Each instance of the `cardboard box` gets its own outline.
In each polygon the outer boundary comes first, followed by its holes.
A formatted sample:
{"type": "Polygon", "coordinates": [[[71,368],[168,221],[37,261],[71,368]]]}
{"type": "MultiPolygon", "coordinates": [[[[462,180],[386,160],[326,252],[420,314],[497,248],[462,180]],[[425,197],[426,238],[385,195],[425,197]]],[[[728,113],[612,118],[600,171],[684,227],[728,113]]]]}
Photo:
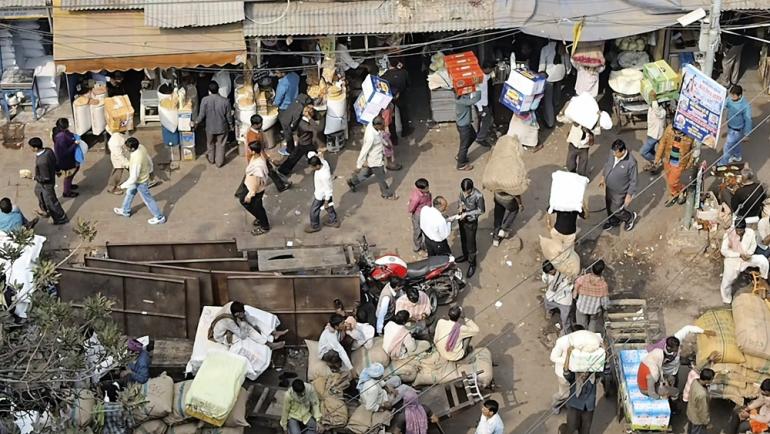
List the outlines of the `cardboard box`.
{"type": "Polygon", "coordinates": [[[514,88],[510,84],[506,82],[500,96],[500,103],[515,113],[521,113],[535,110],[537,109],[542,98],[543,94],[533,95],[525,95],[514,88]]]}
{"type": "Polygon", "coordinates": [[[188,132],[184,131],[186,132],[180,132],[180,143],[181,147],[186,148],[195,148],[195,133],[193,132],[188,132]]]}
{"type": "Polygon", "coordinates": [[[546,80],[544,76],[536,72],[531,71],[527,69],[517,69],[512,70],[506,82],[519,92],[526,96],[540,94],[544,92],[546,80]]]}
{"type": "Polygon", "coordinates": [[[661,94],[679,89],[681,77],[673,70],[665,60],[661,60],[654,62],[645,64],[643,67],[643,75],[644,79],[647,79],[656,93],[661,94]]]}
{"type": "Polygon", "coordinates": [[[484,74],[480,67],[476,64],[471,64],[467,65],[461,65],[449,68],[447,69],[452,82],[452,87],[455,89],[459,89],[481,84],[484,78],[484,74]]]}
{"type": "MultiPolygon", "coordinates": [[[[641,95],[646,102],[650,104],[652,100],[652,94],[654,89],[654,85],[647,78],[643,78],[640,83],[640,91],[641,95]]],[[[659,103],[661,102],[672,101],[678,100],[679,96],[679,89],[663,93],[656,93],[656,99],[659,103]]]]}
{"type": "Polygon", "coordinates": [[[444,56],[444,63],[447,69],[449,69],[457,66],[468,65],[478,65],[478,59],[472,51],[469,51],[461,53],[444,56]]]}
{"type": "Polygon", "coordinates": [[[461,96],[475,92],[477,90],[477,86],[476,85],[472,85],[470,86],[454,89],[454,91],[457,96],[461,96]]]}
{"type": "Polygon", "coordinates": [[[181,150],[181,157],[182,161],[194,161],[196,157],[195,153],[195,149],[193,148],[182,147],[181,150]]]}
{"type": "Polygon", "coordinates": [[[373,120],[382,110],[388,106],[393,97],[388,82],[376,76],[367,75],[362,85],[362,92],[356,100],[354,104],[354,109],[359,123],[367,124],[373,120]]]}
{"type": "Polygon", "coordinates": [[[133,129],[134,110],[127,95],[105,98],[104,108],[105,106],[105,111],[106,125],[108,130],[116,132],[124,132],[133,129]]]}
{"type": "Polygon", "coordinates": [[[191,111],[180,110],[178,113],[178,124],[177,129],[181,132],[187,132],[192,131],[191,123],[192,121],[192,115],[191,111]]]}

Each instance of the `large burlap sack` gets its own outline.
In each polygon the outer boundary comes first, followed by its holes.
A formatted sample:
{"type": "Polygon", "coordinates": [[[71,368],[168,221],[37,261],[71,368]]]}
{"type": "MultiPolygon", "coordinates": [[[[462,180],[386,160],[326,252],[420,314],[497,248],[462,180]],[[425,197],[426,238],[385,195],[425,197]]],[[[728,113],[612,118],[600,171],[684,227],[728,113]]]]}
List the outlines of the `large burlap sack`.
{"type": "Polygon", "coordinates": [[[139,386],[143,403],[139,404],[133,411],[132,414],[136,423],[140,423],[147,420],[161,419],[169,415],[172,411],[174,394],[174,384],[172,379],[164,372],[160,376],[150,379],[144,384],[139,386]]]}
{"type": "Polygon", "coordinates": [[[751,399],[759,397],[759,389],[758,385],[752,384],[747,384],[742,387],[737,387],[733,385],[715,384],[709,388],[709,392],[712,397],[727,399],[734,402],[739,405],[743,405],[746,398],[751,399]]]}
{"type": "Polygon", "coordinates": [[[332,372],[328,365],[323,361],[321,359],[318,354],[318,341],[305,340],[305,343],[308,350],[308,364],[307,379],[311,382],[317,378],[324,377],[332,374],[332,372]]]}
{"type": "Polygon", "coordinates": [[[371,364],[376,362],[386,366],[390,363],[390,359],[387,353],[384,351],[382,343],[383,339],[379,336],[373,339],[371,348],[367,350],[364,346],[351,352],[351,360],[355,373],[359,375],[365,369],[371,364]]]}
{"type": "Polygon", "coordinates": [[[415,380],[420,367],[420,359],[428,355],[422,352],[422,354],[404,359],[392,360],[385,370],[385,375],[389,378],[394,375],[399,376],[403,383],[413,383],[415,380]]]}
{"type": "Polygon", "coordinates": [[[711,353],[715,351],[719,352],[721,358],[716,362],[741,364],[746,360],[736,342],[735,329],[732,312],[725,309],[714,309],[708,311],[695,321],[695,325],[705,330],[712,330],[716,332],[716,336],[710,337],[704,334],[699,334],[697,338],[697,344],[698,350],[696,356],[696,361],[699,365],[705,362],[711,353]]]}
{"type": "Polygon", "coordinates": [[[228,416],[223,426],[232,428],[243,427],[249,427],[250,425],[246,420],[246,407],[249,395],[248,390],[241,388],[235,404],[228,416]]]}
{"type": "Polygon", "coordinates": [[[96,403],[94,395],[90,390],[81,390],[75,392],[75,398],[73,398],[73,404],[70,406],[66,416],[71,422],[73,426],[83,428],[89,426],[93,419],[94,408],[96,403]]]}
{"type": "Polygon", "coordinates": [[[165,434],[167,430],[167,425],[161,420],[158,419],[154,420],[150,420],[143,423],[134,429],[133,434],[165,434]]]}
{"type": "Polygon", "coordinates": [[[364,434],[372,428],[378,425],[388,426],[392,417],[390,411],[382,411],[374,413],[369,411],[363,406],[359,406],[352,414],[346,428],[354,434],[364,434]]]}
{"type": "Polygon", "coordinates": [[[487,387],[492,383],[493,377],[493,366],[491,352],[488,348],[479,348],[459,362],[456,369],[459,375],[463,373],[470,374],[477,372],[484,371],[476,375],[478,383],[483,389],[487,387]]]}
{"type": "Polygon", "coordinates": [[[451,382],[461,377],[457,369],[457,364],[454,362],[450,362],[441,357],[438,352],[434,352],[420,360],[420,366],[412,386],[420,386],[438,384],[451,382]]]}
{"type": "Polygon", "coordinates": [[[762,358],[770,359],[770,310],[764,300],[755,294],[749,293],[745,293],[739,295],[733,299],[732,307],[735,324],[735,331],[736,341],[743,353],[762,358]]]}
{"type": "Polygon", "coordinates": [[[329,376],[317,378],[312,383],[318,395],[321,406],[322,417],[320,422],[323,426],[332,428],[343,427],[348,423],[348,409],[345,402],[343,392],[346,387],[350,384],[350,373],[342,372],[344,373],[335,373],[329,376]]]}
{"type": "Polygon", "coordinates": [[[763,358],[757,357],[750,355],[745,355],[745,362],[742,364],[747,368],[760,373],[766,374],[770,377],[770,360],[763,358]]]}
{"type": "Polygon", "coordinates": [[[530,182],[522,156],[523,152],[522,146],[517,138],[506,135],[499,139],[494,147],[485,167],[482,177],[482,187],[491,191],[502,191],[512,195],[520,195],[525,192],[530,182]]]}
{"type": "Polygon", "coordinates": [[[198,432],[199,422],[193,422],[191,423],[187,423],[173,426],[169,426],[165,434],[197,434],[198,432]]]}
{"type": "Polygon", "coordinates": [[[192,380],[180,382],[174,384],[173,403],[171,413],[162,419],[169,426],[180,424],[189,419],[192,418],[185,413],[185,397],[187,392],[192,384],[192,380]]]}
{"type": "Polygon", "coordinates": [[[541,249],[545,259],[549,260],[559,272],[569,277],[577,277],[580,273],[580,257],[573,248],[563,249],[563,244],[559,241],[541,236],[539,236],[541,249]]]}

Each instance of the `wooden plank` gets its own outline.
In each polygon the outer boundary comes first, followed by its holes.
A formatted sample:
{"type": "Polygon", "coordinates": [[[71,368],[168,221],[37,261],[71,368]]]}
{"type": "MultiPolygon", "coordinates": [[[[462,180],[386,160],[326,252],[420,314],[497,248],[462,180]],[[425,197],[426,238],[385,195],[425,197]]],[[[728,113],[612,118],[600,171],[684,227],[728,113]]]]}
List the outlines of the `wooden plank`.
{"type": "Polygon", "coordinates": [[[259,249],[257,254],[258,270],[263,272],[268,271],[296,271],[306,269],[327,268],[345,266],[349,265],[343,246],[336,245],[333,246],[268,249],[259,249]]]}
{"type": "Polygon", "coordinates": [[[184,368],[187,364],[192,354],[194,341],[189,339],[155,339],[155,348],[152,355],[152,362],[150,366],[160,368],[184,368]]]}

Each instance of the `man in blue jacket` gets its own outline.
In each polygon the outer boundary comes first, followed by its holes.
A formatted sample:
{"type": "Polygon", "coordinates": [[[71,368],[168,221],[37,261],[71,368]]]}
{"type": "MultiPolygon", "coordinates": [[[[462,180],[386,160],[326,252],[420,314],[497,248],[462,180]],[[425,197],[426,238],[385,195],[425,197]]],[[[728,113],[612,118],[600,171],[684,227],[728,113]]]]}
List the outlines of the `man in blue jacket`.
{"type": "Polygon", "coordinates": [[[730,97],[726,103],[728,131],[726,142],[723,151],[723,155],[719,162],[722,166],[735,161],[742,161],[742,156],[741,143],[748,135],[752,129],[752,115],[750,103],[743,96],[743,88],[739,85],[735,85],[730,90],[730,97]]]}
{"type": "MultiPolygon", "coordinates": [[[[286,110],[295,100],[299,93],[299,76],[294,72],[277,71],[275,75],[279,78],[273,103],[278,109],[280,113],[286,110]]],[[[286,139],[286,147],[279,152],[283,155],[289,155],[293,151],[294,145],[293,140],[286,139]]],[[[284,132],[284,136],[286,136],[286,132],[284,132]]]]}

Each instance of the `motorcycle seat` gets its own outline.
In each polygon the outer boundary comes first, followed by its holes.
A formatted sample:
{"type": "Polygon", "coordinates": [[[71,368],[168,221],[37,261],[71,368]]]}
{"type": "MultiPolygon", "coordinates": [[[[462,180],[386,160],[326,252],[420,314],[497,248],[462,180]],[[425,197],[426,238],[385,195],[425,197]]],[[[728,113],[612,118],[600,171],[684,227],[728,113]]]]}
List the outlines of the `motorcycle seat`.
{"type": "Polygon", "coordinates": [[[442,266],[449,262],[449,256],[444,255],[440,256],[433,256],[423,260],[407,264],[407,277],[410,278],[421,277],[427,274],[433,270],[442,266]]]}

